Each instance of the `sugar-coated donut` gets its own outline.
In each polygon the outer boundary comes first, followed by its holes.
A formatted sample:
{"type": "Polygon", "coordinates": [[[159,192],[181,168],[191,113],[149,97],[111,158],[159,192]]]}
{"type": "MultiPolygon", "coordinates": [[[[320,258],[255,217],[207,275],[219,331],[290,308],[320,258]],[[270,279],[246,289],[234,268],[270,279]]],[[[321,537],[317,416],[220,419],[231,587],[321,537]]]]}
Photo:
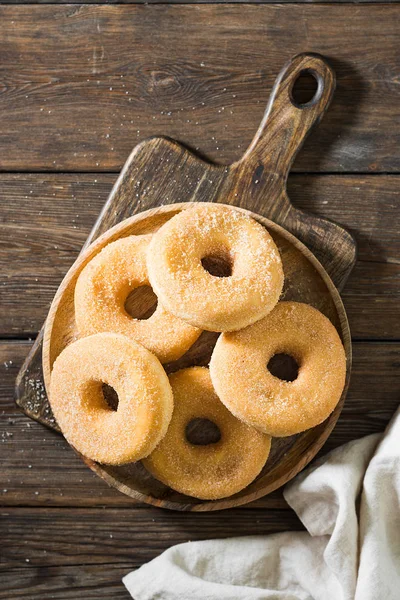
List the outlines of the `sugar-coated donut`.
{"type": "Polygon", "coordinates": [[[174,398],[174,411],[167,433],[150,456],[142,462],[145,466],[156,478],[177,491],[201,499],[216,499],[226,497],[238,492],[251,483],[260,472],[269,455],[271,443],[270,437],[243,423],[234,417],[219,400],[213,388],[208,369],[201,367],[194,367],[181,370],[169,376],[174,398]],[[222,437],[218,442],[205,445],[196,445],[189,442],[185,433],[187,425],[195,418],[207,419],[215,423],[219,428],[222,437]]]}
{"type": "Polygon", "coordinates": [[[344,349],[337,331],[328,318],[310,305],[294,302],[280,302],[265,318],[242,331],[222,334],[217,341],[210,363],[210,373],[216,392],[223,403],[236,417],[270,435],[280,437],[292,435],[320,424],[332,413],[340,398],[344,387],[346,374],[346,359],[344,349]],[[287,354],[295,359],[299,368],[297,378],[289,383],[272,375],[266,367],[273,356],[280,353],[287,354]]]}
{"type": "Polygon", "coordinates": [[[283,285],[283,269],[278,249],[266,229],[245,213],[225,205],[200,203],[182,211],[167,222],[154,235],[150,243],[147,256],[149,279],[154,290],[167,310],[196,327],[212,331],[225,331],[238,330],[255,322],[265,316],[278,301],[283,285]],[[223,277],[214,276],[203,267],[202,260],[210,258],[225,260],[231,267],[231,275],[223,277]]]}
{"type": "Polygon", "coordinates": [[[66,439],[82,454],[98,462],[117,465],[139,460],[151,453],[166,432],[173,411],[173,397],[168,378],[159,360],[142,346],[126,336],[112,333],[102,333],[80,339],[65,348],[55,361],[51,375],[49,399],[55,417],[66,439]],[[102,384],[108,384],[117,392],[119,403],[116,411],[110,408],[103,397],[102,384]]]}
{"type": "Polygon", "coordinates": [[[132,318],[125,310],[125,302],[131,290],[149,284],[146,262],[146,252],[152,236],[147,235],[124,237],[109,244],[87,264],[79,276],[75,289],[75,318],[79,335],[83,336],[106,331],[117,332],[131,337],[156,355],[163,363],[176,360],[182,356],[198,338],[201,331],[166,311],[159,302],[153,314],[146,320],[132,318]]]}

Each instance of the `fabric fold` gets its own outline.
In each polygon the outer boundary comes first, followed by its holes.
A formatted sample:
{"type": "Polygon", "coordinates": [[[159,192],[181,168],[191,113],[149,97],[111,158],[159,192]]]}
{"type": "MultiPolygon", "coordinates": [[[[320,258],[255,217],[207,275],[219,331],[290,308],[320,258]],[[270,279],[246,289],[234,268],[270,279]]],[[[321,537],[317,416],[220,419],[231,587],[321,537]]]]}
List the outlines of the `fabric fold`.
{"type": "Polygon", "coordinates": [[[134,600],[268,600],[400,600],[400,413],[398,409],[384,435],[374,434],[347,444],[324,456],[295,478],[284,490],[284,497],[303,523],[307,531],[282,533],[269,535],[185,543],[172,547],[151,562],[124,577],[123,581],[134,600]]]}

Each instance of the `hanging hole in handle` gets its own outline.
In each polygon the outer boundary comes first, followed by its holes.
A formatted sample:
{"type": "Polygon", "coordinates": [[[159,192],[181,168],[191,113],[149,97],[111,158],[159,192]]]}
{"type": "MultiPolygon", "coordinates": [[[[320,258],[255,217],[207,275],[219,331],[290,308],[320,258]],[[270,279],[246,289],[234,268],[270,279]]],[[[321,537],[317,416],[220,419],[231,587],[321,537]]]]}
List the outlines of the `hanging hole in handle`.
{"type": "Polygon", "coordinates": [[[290,91],[290,99],[294,106],[301,109],[312,107],[320,100],[323,89],[323,80],[319,73],[311,69],[303,69],[294,82],[290,91]]]}

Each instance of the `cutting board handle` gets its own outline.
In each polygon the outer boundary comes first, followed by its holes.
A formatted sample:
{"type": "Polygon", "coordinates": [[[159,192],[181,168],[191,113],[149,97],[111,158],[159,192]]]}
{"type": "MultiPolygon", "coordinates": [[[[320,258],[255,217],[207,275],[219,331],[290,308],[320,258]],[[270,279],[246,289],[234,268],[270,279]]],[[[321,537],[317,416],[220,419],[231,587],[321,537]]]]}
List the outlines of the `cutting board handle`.
{"type": "Polygon", "coordinates": [[[338,287],[342,288],[355,261],[355,243],[352,235],[339,225],[317,216],[302,211],[293,206],[287,194],[287,177],[294,159],[311,129],[322,117],[327,109],[335,90],[335,74],[324,58],[316,54],[299,54],[289,61],[280,73],[273,87],[268,105],[261,123],[252,142],[241,159],[231,166],[224,186],[220,188],[217,201],[223,202],[230,196],[232,203],[251,210],[276,222],[292,233],[314,252],[338,287]],[[304,74],[312,75],[316,79],[317,88],[312,99],[303,104],[297,103],[293,91],[296,81],[304,74]]]}
{"type": "Polygon", "coordinates": [[[265,171],[274,173],[286,179],[294,158],[312,127],[320,120],[328,107],[335,89],[335,74],[324,58],[316,54],[309,53],[297,55],[288,62],[280,73],[275,83],[262,121],[252,142],[238,164],[247,163],[262,165],[265,171]],[[293,96],[293,88],[298,78],[306,74],[316,78],[317,88],[313,98],[305,104],[297,104],[293,96]]]}

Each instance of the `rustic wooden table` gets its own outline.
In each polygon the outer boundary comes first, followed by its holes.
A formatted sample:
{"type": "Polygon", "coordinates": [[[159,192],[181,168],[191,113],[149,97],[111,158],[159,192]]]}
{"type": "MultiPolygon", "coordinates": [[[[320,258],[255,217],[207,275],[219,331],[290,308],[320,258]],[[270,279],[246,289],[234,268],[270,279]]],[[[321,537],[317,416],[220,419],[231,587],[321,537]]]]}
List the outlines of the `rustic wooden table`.
{"type": "Polygon", "coordinates": [[[0,216],[2,226],[0,232],[0,404],[0,599],[129,598],[120,578],[172,545],[182,541],[299,529],[301,525],[279,492],[244,508],[209,514],[175,513],[138,505],[109,487],[84,466],[60,436],[29,420],[15,407],[13,393],[14,379],[43,321],[56,288],[81,247],[133,145],[142,138],[161,133],[177,138],[210,158],[227,163],[239,157],[257,129],[274,77],[288,58],[301,51],[320,52],[329,58],[339,78],[335,99],[319,128],[312,134],[296,162],[288,186],[294,205],[334,220],[349,228],[358,239],[359,259],[343,293],[354,340],[354,370],[346,405],[325,451],[360,436],[382,430],[397,406],[400,353],[399,297],[400,293],[400,87],[400,8],[398,4],[222,4],[179,4],[171,0],[171,4],[80,5],[0,4],[0,216]]]}

